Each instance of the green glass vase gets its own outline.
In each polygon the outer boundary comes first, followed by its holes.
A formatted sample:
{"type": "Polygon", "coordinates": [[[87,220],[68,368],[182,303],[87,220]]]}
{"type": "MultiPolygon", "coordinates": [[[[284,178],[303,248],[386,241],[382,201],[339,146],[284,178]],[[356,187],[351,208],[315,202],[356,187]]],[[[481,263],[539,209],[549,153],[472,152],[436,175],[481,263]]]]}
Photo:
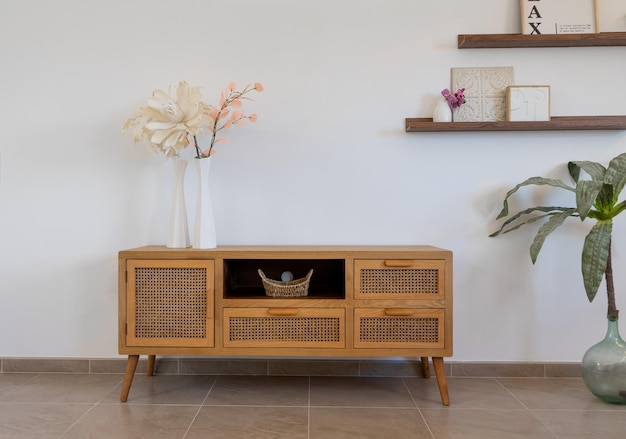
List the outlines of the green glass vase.
{"type": "Polygon", "coordinates": [[[582,360],[582,375],[584,383],[593,394],[606,402],[618,404],[626,404],[626,343],[621,337],[619,332],[618,319],[608,319],[608,327],[605,339],[588,349],[582,360]]]}

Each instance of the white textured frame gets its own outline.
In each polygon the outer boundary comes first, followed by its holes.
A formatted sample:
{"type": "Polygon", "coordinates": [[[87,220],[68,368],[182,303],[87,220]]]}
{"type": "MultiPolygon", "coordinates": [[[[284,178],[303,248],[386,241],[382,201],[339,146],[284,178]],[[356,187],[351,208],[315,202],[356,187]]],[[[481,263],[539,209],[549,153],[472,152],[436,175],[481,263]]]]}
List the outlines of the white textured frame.
{"type": "Polygon", "coordinates": [[[514,67],[456,67],[451,69],[452,89],[454,93],[457,89],[464,88],[466,103],[453,111],[453,122],[506,121],[506,87],[514,84],[514,67]]]}
{"type": "Polygon", "coordinates": [[[523,35],[533,35],[537,34],[537,30],[542,34],[570,34],[593,33],[597,33],[596,14],[596,4],[597,0],[520,0],[521,22],[523,35]],[[537,17],[536,11],[538,11],[541,18],[537,17]]]}
{"type": "Polygon", "coordinates": [[[507,86],[506,95],[507,104],[506,121],[549,121],[551,117],[550,114],[550,86],[546,85],[537,85],[517,86],[507,86]]]}

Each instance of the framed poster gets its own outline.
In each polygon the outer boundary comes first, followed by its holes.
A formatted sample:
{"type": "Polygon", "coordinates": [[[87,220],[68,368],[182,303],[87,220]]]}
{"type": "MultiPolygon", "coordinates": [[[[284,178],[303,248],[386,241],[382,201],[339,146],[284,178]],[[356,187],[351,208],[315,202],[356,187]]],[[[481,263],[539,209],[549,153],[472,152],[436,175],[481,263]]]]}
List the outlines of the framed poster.
{"type": "Polygon", "coordinates": [[[598,32],[626,32],[626,0],[595,0],[596,8],[596,27],[598,32]]]}
{"type": "Polygon", "coordinates": [[[520,0],[521,7],[522,35],[559,34],[570,34],[593,33],[597,32],[596,26],[595,9],[595,0],[520,0]]]}

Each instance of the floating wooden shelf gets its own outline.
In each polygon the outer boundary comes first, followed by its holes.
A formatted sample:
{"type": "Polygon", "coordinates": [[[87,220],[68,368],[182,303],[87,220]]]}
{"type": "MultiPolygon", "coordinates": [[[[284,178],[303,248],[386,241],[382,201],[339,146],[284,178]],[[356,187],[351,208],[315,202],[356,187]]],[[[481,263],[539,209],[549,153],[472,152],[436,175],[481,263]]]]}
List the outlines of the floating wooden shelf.
{"type": "Polygon", "coordinates": [[[458,35],[458,49],[464,49],[487,48],[533,48],[556,47],[578,47],[601,46],[626,46],[626,32],[608,32],[604,33],[584,34],[562,34],[550,35],[546,34],[538,35],[504,34],[488,34],[458,35]]]}
{"type": "Polygon", "coordinates": [[[431,118],[405,118],[405,128],[406,132],[442,132],[465,131],[536,131],[571,130],[626,130],[626,116],[578,116],[552,117],[550,121],[538,121],[516,122],[501,121],[495,122],[461,122],[437,123],[433,122],[431,118]]]}

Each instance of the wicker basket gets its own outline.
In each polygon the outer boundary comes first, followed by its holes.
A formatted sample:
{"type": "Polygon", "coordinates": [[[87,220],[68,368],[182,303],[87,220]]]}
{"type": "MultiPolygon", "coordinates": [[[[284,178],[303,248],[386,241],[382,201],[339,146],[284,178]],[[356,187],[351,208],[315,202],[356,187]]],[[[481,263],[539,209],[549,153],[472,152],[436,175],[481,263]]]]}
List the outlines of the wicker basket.
{"type": "Polygon", "coordinates": [[[298,297],[307,296],[310,279],[313,273],[313,269],[309,270],[308,274],[303,278],[290,281],[278,281],[267,278],[261,269],[257,269],[262,280],[266,295],[273,297],[298,297]]]}

